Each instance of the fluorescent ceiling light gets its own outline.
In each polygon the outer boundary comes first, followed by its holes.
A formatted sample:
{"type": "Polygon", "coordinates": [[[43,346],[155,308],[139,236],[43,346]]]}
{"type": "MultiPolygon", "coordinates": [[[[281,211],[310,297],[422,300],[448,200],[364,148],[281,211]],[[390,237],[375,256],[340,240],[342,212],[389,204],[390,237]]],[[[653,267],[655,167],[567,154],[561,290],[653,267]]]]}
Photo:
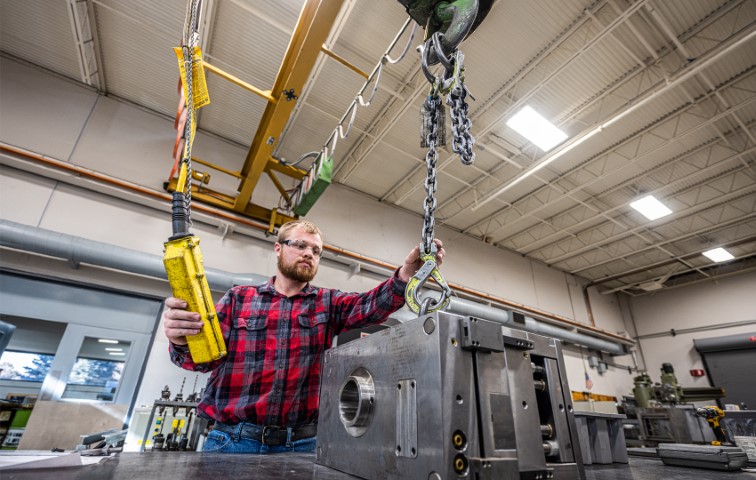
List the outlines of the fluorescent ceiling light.
{"type": "Polygon", "coordinates": [[[649,292],[659,290],[663,288],[664,287],[663,282],[657,280],[655,281],[651,281],[643,283],[638,285],[638,289],[639,288],[647,292],[649,292]]]}
{"type": "Polygon", "coordinates": [[[506,125],[513,129],[537,146],[545,152],[549,150],[566,139],[567,135],[529,106],[526,106],[506,122],[506,125]]]}
{"type": "Polygon", "coordinates": [[[724,248],[717,248],[706,251],[702,254],[715,262],[722,262],[730,260],[734,258],[734,256],[724,248]]]}
{"type": "Polygon", "coordinates": [[[109,352],[109,355],[118,356],[123,356],[126,354],[123,352],[109,352]]]}
{"type": "Polygon", "coordinates": [[[121,351],[122,353],[123,349],[121,348],[105,348],[106,351],[110,351],[117,352],[121,351]]]}
{"type": "Polygon", "coordinates": [[[654,220],[670,214],[672,211],[652,195],[649,195],[629,204],[631,207],[638,211],[650,220],[654,220]]]}
{"type": "Polygon", "coordinates": [[[117,340],[105,339],[100,338],[99,340],[98,338],[98,342],[101,343],[117,344],[119,343],[117,340]]]}

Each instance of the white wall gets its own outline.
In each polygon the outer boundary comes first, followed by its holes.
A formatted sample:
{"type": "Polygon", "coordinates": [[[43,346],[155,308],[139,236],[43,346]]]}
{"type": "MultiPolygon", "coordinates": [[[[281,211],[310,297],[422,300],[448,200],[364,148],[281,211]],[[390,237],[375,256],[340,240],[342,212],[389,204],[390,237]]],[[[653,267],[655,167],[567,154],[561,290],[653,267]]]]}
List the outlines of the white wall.
{"type": "Polygon", "coordinates": [[[679,332],[675,336],[669,335],[639,340],[649,374],[655,381],[659,380],[661,366],[664,362],[673,364],[679,382],[686,387],[709,387],[709,377],[692,377],[688,370],[704,368],[701,358],[694,347],[693,340],[746,333],[756,335],[756,272],[752,271],[738,275],[696,284],[684,288],[668,290],[651,295],[634,298],[629,305],[640,336],[668,332],[673,329],[679,332]],[[744,323],[743,325],[726,327],[726,323],[744,323]],[[687,329],[697,329],[689,333],[683,333],[687,329]]]}
{"type": "MultiPolygon", "coordinates": [[[[0,57],[0,141],[160,191],[173,163],[171,156],[175,135],[172,120],[104,96],[37,69],[0,57]]],[[[168,202],[118,193],[93,181],[0,156],[0,218],[159,255],[171,229],[168,202]]],[[[447,281],[587,324],[588,316],[581,289],[585,281],[441,227],[435,233],[444,241],[448,254],[442,270],[447,281]]],[[[332,185],[307,217],[322,226],[327,242],[398,266],[409,250],[419,242],[422,218],[384,205],[343,188],[332,185]]],[[[225,239],[217,225],[225,222],[195,213],[194,232],[201,237],[205,266],[240,273],[272,274],[276,268],[270,241],[259,237],[259,233],[239,225],[225,239]]],[[[4,251],[0,265],[160,296],[168,295],[167,283],[84,265],[73,271],[64,262],[44,260],[30,254],[4,251]]],[[[177,387],[185,373],[166,363],[166,343],[158,337],[149,360],[147,375],[137,404],[151,403],[165,384],[177,387]]],[[[376,285],[378,276],[364,272],[354,275],[342,264],[323,261],[316,284],[347,290],[364,290],[376,285]]],[[[239,168],[247,150],[199,132],[195,141],[194,154],[228,168],[239,168]]],[[[628,331],[616,295],[605,296],[590,292],[596,326],[612,332],[628,331]]],[[[593,374],[594,391],[607,394],[631,388],[625,372],[610,371],[603,378],[593,374]]],[[[579,350],[568,354],[570,386],[577,391],[585,388],[579,350]]],[[[263,181],[253,197],[256,202],[271,207],[277,205],[277,192],[263,181]]]]}

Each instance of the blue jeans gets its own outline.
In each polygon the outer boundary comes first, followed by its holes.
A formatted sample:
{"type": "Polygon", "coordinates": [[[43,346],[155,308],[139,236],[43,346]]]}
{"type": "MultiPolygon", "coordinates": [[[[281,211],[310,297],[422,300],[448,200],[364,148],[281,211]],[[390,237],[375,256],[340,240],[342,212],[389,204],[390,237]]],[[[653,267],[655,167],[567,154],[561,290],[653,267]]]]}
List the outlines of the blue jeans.
{"type": "Polygon", "coordinates": [[[213,430],[209,432],[203,447],[203,452],[220,453],[258,453],[262,454],[269,453],[298,452],[314,452],[316,444],[316,437],[299,440],[282,445],[266,445],[253,439],[240,437],[224,432],[213,430]]]}

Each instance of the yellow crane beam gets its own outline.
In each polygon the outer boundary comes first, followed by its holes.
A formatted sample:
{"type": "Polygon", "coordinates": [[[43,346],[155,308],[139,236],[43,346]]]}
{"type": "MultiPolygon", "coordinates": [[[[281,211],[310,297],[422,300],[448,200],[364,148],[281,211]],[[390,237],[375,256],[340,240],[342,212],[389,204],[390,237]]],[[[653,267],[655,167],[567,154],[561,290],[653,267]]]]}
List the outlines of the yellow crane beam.
{"type": "MultiPolygon", "coordinates": [[[[304,5],[270,95],[275,98],[275,103],[269,100],[240,173],[244,178],[240,183],[239,194],[234,201],[233,210],[240,212],[247,210],[253,191],[266,167],[271,163],[273,152],[296,104],[296,96],[301,95],[302,89],[314,66],[322,46],[330,32],[344,0],[308,0],[304,5]]],[[[279,171],[279,165],[273,169],[279,171]]]]}

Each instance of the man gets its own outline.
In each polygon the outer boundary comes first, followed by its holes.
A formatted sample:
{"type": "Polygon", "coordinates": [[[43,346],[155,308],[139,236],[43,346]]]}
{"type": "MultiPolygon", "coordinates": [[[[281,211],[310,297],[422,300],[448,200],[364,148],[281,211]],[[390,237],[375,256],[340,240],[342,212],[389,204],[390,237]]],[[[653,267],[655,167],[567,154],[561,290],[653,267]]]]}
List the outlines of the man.
{"type": "MultiPolygon", "coordinates": [[[[171,343],[169,348],[172,362],[185,369],[204,372],[212,371],[198,409],[198,415],[216,421],[204,444],[204,451],[236,453],[258,453],[292,451],[314,452],[319,402],[321,368],[324,351],[331,346],[333,337],[342,331],[382,322],[403,305],[406,283],[422,264],[419,258],[419,247],[415,247],[392,277],[367,293],[345,293],[337,290],[316,288],[308,284],[316,275],[323,248],[322,235],[318,227],[309,221],[299,220],[282,225],[274,248],[277,258],[277,275],[261,286],[237,286],[228,291],[215,307],[228,350],[227,357],[205,364],[194,364],[189,352],[186,336],[198,333],[202,325],[198,314],[186,311],[186,303],[180,299],[168,298],[163,316],[164,330],[171,343]]],[[[445,253],[439,240],[435,240],[438,247],[437,259],[440,265],[445,253]]]]}

